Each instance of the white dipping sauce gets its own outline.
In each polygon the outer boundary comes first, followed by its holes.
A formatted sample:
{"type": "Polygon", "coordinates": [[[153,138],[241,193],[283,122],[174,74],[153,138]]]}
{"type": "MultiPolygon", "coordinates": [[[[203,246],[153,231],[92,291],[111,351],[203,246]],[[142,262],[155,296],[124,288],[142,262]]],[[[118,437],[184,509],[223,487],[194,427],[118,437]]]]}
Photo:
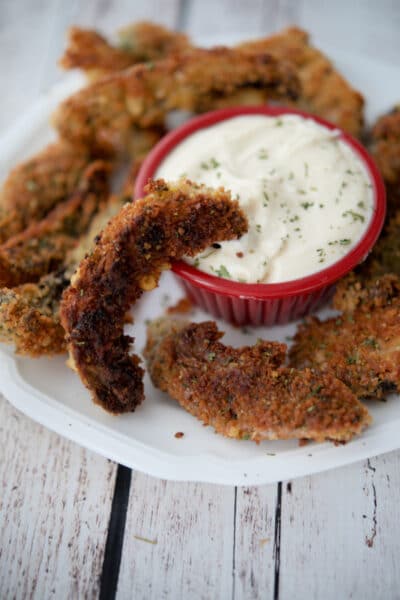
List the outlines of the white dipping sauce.
{"type": "Polygon", "coordinates": [[[154,176],[173,181],[182,176],[215,188],[222,186],[237,197],[249,220],[249,230],[241,239],[221,243],[219,247],[211,247],[188,262],[205,272],[247,283],[271,283],[288,281],[314,273],[336,262],[356,244],[367,228],[373,212],[373,197],[371,181],[364,166],[348,145],[338,138],[338,132],[329,130],[312,120],[295,115],[272,117],[260,115],[246,115],[232,118],[197,132],[187,138],[168,154],[154,176]]]}

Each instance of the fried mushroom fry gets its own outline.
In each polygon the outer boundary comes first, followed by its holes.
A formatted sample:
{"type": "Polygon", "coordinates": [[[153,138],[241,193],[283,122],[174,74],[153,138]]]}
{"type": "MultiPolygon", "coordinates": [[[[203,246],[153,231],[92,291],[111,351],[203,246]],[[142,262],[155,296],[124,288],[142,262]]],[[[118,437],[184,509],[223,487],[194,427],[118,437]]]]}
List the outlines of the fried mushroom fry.
{"type": "Polygon", "coordinates": [[[290,364],[297,368],[311,367],[332,373],[347,385],[358,398],[363,399],[371,398],[382,399],[390,392],[400,391],[400,303],[398,294],[399,284],[388,280],[381,285],[376,284],[374,289],[369,288],[363,293],[359,288],[352,305],[358,308],[339,317],[321,321],[315,317],[308,318],[304,324],[300,326],[294,338],[294,343],[290,351],[290,364]]]}
{"type": "Polygon", "coordinates": [[[64,294],[61,305],[61,321],[66,333],[71,362],[90,391],[94,401],[111,413],[132,412],[143,399],[142,369],[137,356],[128,354],[132,339],[123,333],[124,321],[130,306],[146,291],[156,287],[161,271],[170,267],[170,262],[185,255],[193,256],[214,242],[240,237],[247,229],[247,222],[236,201],[232,201],[229,193],[221,189],[214,190],[183,180],[174,185],[157,179],[146,187],[146,197],[124,207],[102,232],[91,254],[82,261],[69,287],[64,294]]]}
{"type": "Polygon", "coordinates": [[[68,251],[78,244],[78,238],[87,230],[94,216],[106,201],[109,193],[108,179],[110,172],[110,165],[102,161],[96,161],[88,166],[83,175],[78,188],[67,200],[59,204],[40,222],[34,223],[21,233],[14,236],[0,247],[0,286],[12,287],[24,283],[37,281],[40,277],[56,269],[64,260],[68,251]]]}
{"type": "Polygon", "coordinates": [[[270,37],[244,43],[238,47],[244,51],[262,51],[270,53],[279,60],[287,61],[294,69],[301,83],[301,93],[296,104],[302,109],[317,115],[334,123],[355,136],[360,136],[364,120],[363,116],[364,100],[361,94],[350,85],[323,53],[311,45],[308,33],[296,27],[290,27],[270,37]]]}
{"type": "Polygon", "coordinates": [[[387,193],[387,207],[389,216],[397,213],[398,220],[400,220],[399,214],[400,206],[400,105],[393,108],[389,113],[382,116],[377,120],[372,130],[372,140],[371,151],[384,179],[387,193]]]}
{"type": "Polygon", "coordinates": [[[90,79],[98,78],[104,75],[125,69],[137,63],[160,60],[173,53],[181,52],[189,47],[189,42],[187,36],[150,22],[137,22],[123,29],[118,33],[118,42],[115,46],[108,42],[107,39],[94,30],[88,30],[78,27],[73,27],[69,29],[68,45],[63,56],[60,61],[60,65],[66,69],[78,68],[83,69],[90,79]]]}
{"type": "Polygon", "coordinates": [[[174,108],[203,113],[240,92],[255,90],[259,101],[274,98],[284,99],[297,97],[300,90],[298,80],[291,67],[265,53],[244,53],[237,50],[222,47],[208,50],[194,50],[167,58],[151,65],[141,64],[102,79],[82,89],[62,103],[54,117],[54,123],[61,137],[75,144],[83,145],[97,152],[125,152],[133,127],[149,127],[163,123],[166,114],[174,108]]]}
{"type": "Polygon", "coordinates": [[[8,176],[2,187],[0,194],[0,244],[14,235],[22,231],[33,222],[39,221],[60,202],[66,200],[77,187],[80,177],[91,160],[88,152],[78,147],[74,147],[64,142],[57,142],[50,145],[30,159],[14,168],[8,176]]]}
{"type": "Polygon", "coordinates": [[[283,366],[286,354],[286,345],[275,342],[261,341],[251,347],[233,348],[222,344],[219,340],[223,336],[214,322],[192,323],[169,318],[154,321],[148,325],[146,346],[144,352],[148,369],[154,385],[178,401],[180,405],[207,425],[213,426],[217,432],[227,437],[254,441],[297,438],[319,441],[330,440],[341,442],[347,441],[362,431],[370,422],[370,417],[366,408],[360,403],[346,386],[329,374],[319,374],[307,369],[301,371],[283,366]]]}
{"type": "Polygon", "coordinates": [[[63,263],[58,270],[41,277],[37,283],[28,283],[12,288],[0,288],[0,342],[14,344],[16,353],[33,357],[58,354],[66,351],[65,332],[60,322],[60,302],[63,291],[68,287],[72,276],[78,264],[91,249],[95,238],[106,225],[111,217],[119,211],[126,199],[126,194],[119,196],[111,196],[94,218],[88,231],[79,239],[79,243],[67,255],[63,263]]]}

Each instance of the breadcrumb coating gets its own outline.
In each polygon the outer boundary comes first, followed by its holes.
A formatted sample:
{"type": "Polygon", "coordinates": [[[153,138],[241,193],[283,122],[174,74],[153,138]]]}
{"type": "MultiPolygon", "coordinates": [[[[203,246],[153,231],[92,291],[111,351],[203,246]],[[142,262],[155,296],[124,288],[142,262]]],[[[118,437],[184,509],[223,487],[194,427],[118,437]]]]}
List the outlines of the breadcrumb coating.
{"type": "Polygon", "coordinates": [[[57,269],[65,259],[68,251],[77,245],[80,236],[85,233],[95,215],[105,203],[109,194],[109,187],[108,182],[110,171],[110,165],[102,161],[95,161],[88,166],[83,175],[78,187],[67,200],[58,204],[44,219],[29,226],[22,232],[12,237],[4,244],[0,246],[0,286],[13,287],[23,283],[37,281],[40,277],[57,269]]]}
{"type": "Polygon", "coordinates": [[[286,345],[278,343],[260,340],[253,346],[234,348],[222,344],[219,340],[223,336],[214,322],[192,323],[171,318],[163,318],[150,323],[147,330],[147,341],[144,353],[151,378],[155,386],[166,392],[189,412],[224,436],[239,439],[250,439],[254,441],[297,438],[319,441],[330,440],[337,442],[347,441],[362,431],[371,422],[368,412],[347,387],[330,374],[320,374],[309,369],[299,370],[283,366],[286,355],[286,345]]]}
{"type": "Polygon", "coordinates": [[[212,242],[237,238],[247,230],[247,222],[236,201],[232,201],[229,193],[222,189],[214,190],[183,180],[173,184],[157,180],[148,184],[145,197],[125,206],[110,222],[100,235],[91,254],[81,262],[69,288],[65,291],[61,305],[61,321],[66,331],[70,357],[83,382],[91,392],[94,401],[110,412],[117,413],[133,411],[143,399],[142,369],[137,356],[128,354],[132,339],[123,333],[125,317],[132,304],[146,291],[156,287],[161,271],[170,267],[170,262],[185,255],[193,255],[209,246],[212,242]]]}
{"type": "Polygon", "coordinates": [[[287,61],[294,69],[301,83],[301,93],[296,104],[302,109],[317,115],[337,125],[358,138],[362,132],[364,121],[364,98],[338,71],[330,60],[319,50],[310,44],[309,33],[296,27],[290,27],[270,37],[245,43],[238,47],[245,50],[269,52],[278,59],[287,61]]]}
{"type": "Polygon", "coordinates": [[[42,220],[58,203],[67,199],[76,189],[83,172],[91,160],[87,150],[59,141],[49,145],[44,149],[28,160],[15,167],[9,174],[1,189],[0,196],[0,244],[14,235],[22,231],[33,223],[42,220]]]}
{"type": "Polygon", "coordinates": [[[61,138],[75,144],[87,146],[93,152],[125,152],[133,126],[145,128],[163,123],[167,113],[176,109],[203,112],[214,108],[238,93],[254,90],[263,101],[272,98],[288,99],[297,97],[300,90],[298,79],[290,66],[263,52],[255,53],[245,53],[238,50],[220,47],[207,50],[196,50],[172,56],[151,64],[143,63],[101,79],[77,92],[61,104],[54,117],[54,123],[61,138]]]}
{"type": "Polygon", "coordinates": [[[392,277],[386,277],[374,283],[357,281],[353,294],[342,298],[342,305],[346,312],[341,316],[322,321],[315,317],[310,317],[299,327],[294,339],[294,343],[290,351],[290,364],[297,368],[312,367],[332,373],[349,387],[359,399],[371,398],[382,399],[390,392],[400,391],[400,301],[399,296],[400,282],[392,277]]]}

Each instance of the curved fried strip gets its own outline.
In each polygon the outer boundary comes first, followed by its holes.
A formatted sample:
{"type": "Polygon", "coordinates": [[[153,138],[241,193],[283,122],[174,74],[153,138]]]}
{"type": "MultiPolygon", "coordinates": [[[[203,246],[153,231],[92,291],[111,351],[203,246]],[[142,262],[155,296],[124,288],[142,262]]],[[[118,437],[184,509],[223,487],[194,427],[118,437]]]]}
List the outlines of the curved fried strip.
{"type": "Polygon", "coordinates": [[[325,55],[309,43],[309,35],[304,31],[296,27],[290,27],[277,34],[267,38],[248,42],[239,46],[242,50],[251,51],[264,51],[270,53],[278,59],[288,61],[294,68],[300,80],[302,91],[297,103],[303,109],[320,116],[336,124],[355,136],[360,136],[364,120],[363,113],[364,101],[362,95],[357,91],[344,79],[325,55]]]}
{"type": "Polygon", "coordinates": [[[138,357],[129,355],[131,339],[123,334],[124,318],[129,308],[145,291],[155,287],[162,270],[168,268],[171,260],[180,258],[185,254],[194,255],[215,241],[237,238],[247,230],[247,221],[236,202],[231,201],[229,193],[182,181],[177,184],[167,184],[162,179],[147,185],[146,197],[124,207],[103,231],[93,251],[80,265],[71,285],[64,294],[61,306],[61,321],[67,333],[69,351],[74,365],[84,383],[90,390],[94,400],[110,412],[117,413],[134,410],[143,398],[142,372],[138,357]]]}
{"type": "MultiPolygon", "coordinates": [[[[370,303],[371,311],[360,309],[337,318],[333,318],[322,322],[316,318],[310,318],[298,328],[290,354],[291,365],[298,368],[307,367],[317,368],[332,373],[349,387],[357,397],[382,399],[388,392],[400,390],[400,304],[399,299],[390,298],[386,306],[376,307],[370,303]]],[[[381,295],[380,304],[384,301],[381,295]]]]}
{"type": "Polygon", "coordinates": [[[91,160],[88,152],[80,148],[75,148],[64,142],[60,141],[50,145],[30,159],[14,168],[8,176],[2,187],[0,194],[0,243],[23,230],[34,221],[39,221],[56,205],[67,198],[76,188],[83,171],[91,160]]]}
{"type": "Polygon", "coordinates": [[[166,112],[178,109],[202,112],[214,107],[220,101],[243,91],[254,90],[265,100],[269,98],[295,98],[299,92],[298,80],[290,67],[265,53],[244,53],[237,50],[225,48],[215,48],[210,50],[195,50],[168,58],[151,65],[142,64],[98,81],[79,91],[61,104],[54,117],[54,121],[61,137],[74,143],[83,144],[96,151],[122,151],[126,149],[128,139],[133,126],[146,127],[163,122],[166,112]]]}
{"type": "Polygon", "coordinates": [[[109,164],[102,161],[96,161],[87,167],[80,182],[80,188],[73,193],[69,199],[59,204],[41,221],[33,224],[21,233],[14,236],[0,247],[0,286],[14,287],[23,283],[37,281],[41,276],[54,270],[62,263],[66,256],[67,252],[77,244],[77,240],[87,229],[94,216],[105,202],[109,193],[108,180],[111,168],[109,164]]]}
{"type": "Polygon", "coordinates": [[[110,197],[106,204],[94,218],[88,231],[80,238],[77,246],[68,254],[59,270],[44,276],[36,283],[29,283],[18,286],[12,289],[6,288],[0,289],[0,342],[13,343],[17,353],[34,357],[58,354],[66,351],[65,332],[61,325],[59,312],[62,293],[69,285],[72,276],[78,264],[92,248],[94,239],[120,209],[126,200],[126,195],[110,197]]]}
{"type": "Polygon", "coordinates": [[[158,60],[163,58],[172,53],[181,52],[189,47],[189,42],[187,36],[150,22],[137,22],[121,30],[118,35],[118,45],[114,46],[96,31],[73,27],[69,31],[68,46],[59,64],[66,69],[77,68],[83,69],[92,79],[110,73],[124,69],[137,63],[158,60]]]}
{"type": "Polygon", "coordinates": [[[300,371],[282,366],[286,353],[286,345],[273,342],[261,341],[252,347],[233,348],[218,342],[223,335],[213,321],[197,324],[166,318],[153,322],[149,325],[147,343],[144,353],[150,375],[154,384],[179,402],[186,410],[206,424],[214,427],[217,432],[228,437],[253,440],[301,438],[319,441],[330,440],[341,442],[346,441],[362,431],[370,422],[368,411],[342,383],[328,374],[319,374],[307,369],[300,371]]]}
{"type": "Polygon", "coordinates": [[[94,217],[87,232],[81,236],[75,248],[69,252],[59,270],[43,277],[36,283],[30,283],[15,287],[11,290],[7,288],[0,289],[0,341],[14,344],[17,353],[33,357],[57,354],[66,351],[65,333],[60,322],[59,310],[62,293],[69,284],[72,276],[77,266],[85,256],[93,248],[94,239],[126,202],[131,201],[139,161],[133,160],[120,194],[110,196],[104,205],[99,207],[99,211],[94,217]]]}

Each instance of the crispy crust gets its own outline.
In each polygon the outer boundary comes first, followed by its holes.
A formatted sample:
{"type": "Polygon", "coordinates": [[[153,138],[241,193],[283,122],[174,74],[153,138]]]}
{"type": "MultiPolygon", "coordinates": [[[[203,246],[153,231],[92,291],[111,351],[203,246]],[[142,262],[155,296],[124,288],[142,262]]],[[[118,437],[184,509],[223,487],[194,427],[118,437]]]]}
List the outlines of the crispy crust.
{"type": "Polygon", "coordinates": [[[364,429],[370,422],[368,411],[343,384],[329,374],[319,374],[307,369],[300,371],[282,366],[286,355],[286,345],[274,342],[262,341],[251,347],[233,348],[222,344],[218,340],[223,336],[214,322],[194,323],[168,318],[153,321],[148,327],[146,348],[144,352],[148,369],[154,385],[165,391],[189,412],[224,436],[241,439],[251,439],[257,442],[266,439],[281,439],[298,438],[322,441],[329,439],[339,442],[347,441],[364,429]]]}
{"type": "Polygon", "coordinates": [[[238,92],[256,91],[258,100],[270,98],[295,98],[299,92],[299,84],[296,76],[290,67],[265,53],[254,53],[246,54],[237,50],[225,48],[216,48],[209,50],[195,50],[179,55],[175,55],[151,65],[142,64],[102,79],[79,91],[61,104],[54,117],[54,122],[61,137],[75,144],[85,145],[95,152],[125,152],[133,126],[146,127],[162,123],[167,112],[176,109],[203,112],[219,105],[231,97],[236,98],[238,92]]]}
{"type": "Polygon", "coordinates": [[[296,27],[290,27],[277,34],[267,38],[248,42],[239,46],[242,50],[251,51],[267,51],[280,60],[284,60],[292,65],[300,80],[302,91],[297,103],[303,109],[331,121],[355,136],[361,136],[364,120],[363,114],[364,100],[361,94],[352,87],[334,67],[330,60],[321,52],[310,44],[308,33],[296,27]]]}
{"type": "Polygon", "coordinates": [[[400,283],[392,278],[386,278],[372,286],[362,288],[359,281],[352,297],[347,296],[346,305],[348,312],[337,318],[333,318],[322,322],[317,317],[310,317],[299,328],[294,339],[294,344],[290,351],[290,364],[296,368],[313,367],[332,373],[349,387],[359,399],[370,398],[383,399],[388,392],[399,391],[400,387],[400,302],[399,297],[400,283]]]}
{"type": "Polygon", "coordinates": [[[396,106],[387,114],[379,118],[373,128],[372,133],[372,153],[385,181],[387,194],[387,204],[388,214],[392,216],[400,211],[400,106],[396,106]]]}
{"type": "Polygon", "coordinates": [[[41,221],[33,224],[20,233],[12,237],[0,247],[0,286],[12,287],[24,283],[37,281],[40,277],[56,269],[64,260],[68,251],[76,246],[78,239],[88,228],[94,216],[106,201],[109,193],[108,180],[111,166],[103,161],[97,161],[88,166],[83,175],[78,188],[69,199],[59,204],[41,221]]]}
{"type": "Polygon", "coordinates": [[[187,36],[150,22],[138,22],[121,30],[118,35],[118,45],[114,46],[104,37],[94,30],[88,30],[77,27],[70,28],[68,36],[68,45],[64,54],[60,61],[60,65],[65,69],[79,68],[84,70],[92,80],[106,74],[122,70],[136,63],[159,60],[173,53],[181,52],[189,47],[189,42],[187,36]]]}
{"type": "Polygon", "coordinates": [[[28,283],[11,289],[7,288],[0,289],[0,341],[2,342],[14,344],[16,353],[34,357],[57,354],[65,352],[65,334],[59,319],[59,302],[62,292],[69,283],[69,279],[62,268],[58,273],[52,273],[43,277],[38,283],[28,283]]]}
{"type": "Polygon", "coordinates": [[[4,242],[11,237],[23,230],[34,222],[39,221],[60,202],[66,200],[74,191],[84,170],[90,162],[90,157],[87,151],[70,145],[64,142],[57,142],[50,145],[30,159],[14,168],[10,173],[2,187],[0,195],[0,243],[4,242]]]}
{"type": "Polygon", "coordinates": [[[167,184],[162,179],[149,184],[146,190],[147,196],[125,207],[108,225],[99,237],[92,253],[82,262],[69,287],[64,294],[61,306],[61,321],[66,331],[70,357],[83,382],[91,391],[93,399],[107,410],[114,413],[133,411],[143,398],[142,370],[137,356],[128,354],[131,338],[123,334],[124,318],[131,305],[147,290],[154,288],[157,284],[161,271],[169,267],[171,260],[179,258],[185,254],[194,255],[215,241],[236,238],[247,230],[247,222],[237,203],[231,201],[229,193],[182,181],[177,184],[167,184]]]}
{"type": "Polygon", "coordinates": [[[394,107],[389,113],[384,115],[378,119],[373,128],[372,133],[373,151],[375,159],[386,182],[395,184],[400,182],[400,105],[394,107]]]}
{"type": "Polygon", "coordinates": [[[68,44],[64,53],[59,62],[60,66],[66,69],[71,69],[78,68],[82,69],[90,75],[100,75],[104,73],[122,70],[132,65],[134,58],[131,53],[119,48],[112,46],[107,39],[94,30],[84,29],[73,25],[68,31],[68,44]]]}
{"type": "MultiPolygon", "coordinates": [[[[329,120],[356,136],[360,136],[364,121],[363,114],[364,98],[338,72],[326,56],[310,44],[308,33],[296,27],[290,27],[270,37],[247,42],[237,47],[247,52],[267,52],[291,64],[297,73],[301,83],[302,91],[295,105],[329,120]]],[[[62,60],[62,66],[83,68],[93,78],[98,78],[102,75],[111,74],[140,62],[159,60],[171,54],[181,54],[194,49],[187,38],[179,33],[167,30],[151,23],[139,23],[129,27],[120,35],[121,47],[115,48],[96,32],[73,28],[67,51],[62,60]]],[[[255,89],[238,91],[225,98],[214,98],[213,108],[237,104],[255,104],[263,102],[263,98],[255,89]]]]}
{"type": "Polygon", "coordinates": [[[11,289],[7,288],[0,289],[0,341],[14,344],[17,353],[34,357],[57,354],[66,352],[65,332],[60,323],[59,307],[63,291],[68,287],[72,276],[78,264],[91,249],[95,238],[106,225],[111,217],[119,211],[127,197],[123,194],[119,196],[111,196],[93,220],[87,233],[80,237],[79,242],[73,250],[69,252],[59,270],[44,276],[36,283],[27,283],[11,289]]]}

